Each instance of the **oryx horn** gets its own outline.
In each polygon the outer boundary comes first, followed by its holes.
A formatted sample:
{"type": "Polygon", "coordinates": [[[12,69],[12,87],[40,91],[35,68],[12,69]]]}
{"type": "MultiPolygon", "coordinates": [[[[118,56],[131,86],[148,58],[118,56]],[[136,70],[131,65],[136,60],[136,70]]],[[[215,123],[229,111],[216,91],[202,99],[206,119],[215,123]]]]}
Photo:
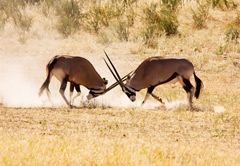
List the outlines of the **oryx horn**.
{"type": "Polygon", "coordinates": [[[104,60],[108,67],[111,72],[115,78],[119,83],[122,88],[123,91],[125,88],[125,87],[122,80],[121,79],[121,78],[118,73],[115,67],[108,56],[106,52],[104,51],[105,54],[107,58],[110,63],[116,74],[116,75],[115,75],[111,69],[110,68],[105,59],[104,60]],[[117,75],[117,77],[116,76],[117,75]]]}
{"type": "MultiPolygon", "coordinates": [[[[109,87],[103,92],[106,93],[115,87],[120,83],[118,81],[116,82],[109,87]]],[[[133,71],[132,71],[126,75],[122,78],[120,79],[123,81],[127,80],[127,77],[133,73],[133,71]]],[[[111,70],[111,69],[110,68],[110,70],[111,70]]]]}
{"type": "Polygon", "coordinates": [[[104,58],[104,61],[112,74],[118,83],[121,85],[120,82],[112,70],[104,58]]]}

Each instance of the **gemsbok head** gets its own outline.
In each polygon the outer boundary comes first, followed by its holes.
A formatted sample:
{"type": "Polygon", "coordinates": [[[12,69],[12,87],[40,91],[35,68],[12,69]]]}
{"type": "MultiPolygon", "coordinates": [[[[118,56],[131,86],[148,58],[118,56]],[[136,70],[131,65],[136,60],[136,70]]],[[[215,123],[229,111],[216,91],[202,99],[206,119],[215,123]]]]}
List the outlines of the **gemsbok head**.
{"type": "MultiPolygon", "coordinates": [[[[42,85],[39,91],[39,95],[40,97],[45,89],[46,89],[47,95],[50,101],[50,95],[49,86],[51,78],[54,75],[61,83],[61,85],[59,91],[62,97],[66,103],[68,107],[72,108],[72,105],[71,105],[76,97],[80,96],[81,93],[80,86],[81,85],[85,87],[90,90],[88,96],[87,94],[87,99],[89,100],[96,97],[104,94],[118,85],[118,81],[106,89],[106,86],[108,82],[105,78],[101,78],[91,63],[86,59],[82,57],[73,56],[65,55],[57,55],[52,58],[49,62],[46,67],[47,78],[46,79],[42,85]],[[67,82],[70,82],[70,101],[67,100],[64,94],[67,84],[67,82]],[[72,99],[74,88],[76,89],[77,93],[77,95],[72,99]]],[[[127,74],[126,76],[121,79],[126,80],[127,74]]]]}
{"type": "Polygon", "coordinates": [[[104,60],[110,71],[121,87],[123,92],[127,95],[132,102],[136,100],[136,93],[142,89],[147,88],[147,92],[142,104],[144,104],[147,100],[150,95],[160,102],[164,104],[163,100],[152,93],[155,87],[159,85],[168,83],[172,84],[178,82],[182,85],[183,89],[187,92],[187,96],[190,108],[192,108],[192,101],[194,90],[195,92],[194,96],[197,98],[199,97],[201,88],[203,87],[202,81],[197,77],[195,73],[193,64],[189,60],[182,58],[173,58],[155,57],[151,57],[143,61],[132,74],[128,76],[125,84],[124,84],[117,71],[110,59],[105,51],[104,51],[107,58],[111,65],[113,70],[109,66],[105,59],[104,60]],[[195,79],[196,85],[196,91],[190,81],[190,78],[193,74],[195,79]]]}

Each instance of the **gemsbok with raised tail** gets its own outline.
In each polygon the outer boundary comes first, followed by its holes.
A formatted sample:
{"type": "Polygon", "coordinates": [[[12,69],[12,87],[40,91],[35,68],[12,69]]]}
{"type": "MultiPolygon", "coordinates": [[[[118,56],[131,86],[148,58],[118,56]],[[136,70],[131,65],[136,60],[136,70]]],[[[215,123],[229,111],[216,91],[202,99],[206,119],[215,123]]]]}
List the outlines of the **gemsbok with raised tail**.
{"type": "MultiPolygon", "coordinates": [[[[104,94],[118,85],[118,82],[115,83],[108,88],[106,90],[106,86],[108,82],[105,78],[101,78],[91,63],[86,59],[82,57],[65,55],[57,55],[52,58],[49,62],[46,67],[47,78],[46,79],[42,85],[39,91],[39,95],[40,97],[45,89],[46,89],[47,95],[50,100],[50,95],[49,86],[51,78],[53,75],[61,82],[61,86],[60,87],[59,92],[66,103],[68,107],[72,107],[73,100],[81,94],[80,85],[84,86],[85,87],[90,90],[88,96],[87,94],[87,99],[89,100],[96,97],[104,94]],[[64,94],[67,84],[67,82],[70,82],[70,101],[67,100],[64,94]],[[74,88],[76,89],[77,93],[77,95],[72,99],[74,88]]],[[[127,74],[126,76],[121,79],[126,80],[127,74]]]]}
{"type": "Polygon", "coordinates": [[[152,93],[155,87],[159,85],[168,83],[173,84],[179,82],[187,93],[187,96],[190,108],[192,109],[192,103],[193,93],[196,98],[199,98],[201,88],[203,87],[202,81],[196,76],[193,64],[189,60],[182,58],[173,58],[155,57],[151,57],[143,61],[132,74],[128,78],[124,84],[117,71],[110,59],[105,51],[104,51],[107,58],[111,65],[113,69],[113,71],[109,65],[104,58],[104,60],[109,69],[121,87],[123,92],[127,95],[132,102],[136,100],[136,93],[142,89],[147,88],[147,92],[142,104],[144,104],[147,100],[150,95],[163,104],[162,99],[152,93]],[[196,85],[196,91],[190,81],[190,78],[193,74],[195,79],[196,85]],[[195,95],[194,93],[195,90],[195,95]]]}

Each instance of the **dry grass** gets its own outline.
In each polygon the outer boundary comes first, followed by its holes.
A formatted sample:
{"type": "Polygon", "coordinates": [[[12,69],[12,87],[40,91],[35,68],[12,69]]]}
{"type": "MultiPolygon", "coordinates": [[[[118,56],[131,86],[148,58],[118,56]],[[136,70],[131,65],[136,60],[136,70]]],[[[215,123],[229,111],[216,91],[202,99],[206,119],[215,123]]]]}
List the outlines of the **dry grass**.
{"type": "Polygon", "coordinates": [[[201,112],[179,111],[178,110],[168,111],[112,108],[108,109],[77,109],[31,108],[1,108],[0,118],[1,122],[0,146],[1,152],[0,162],[5,165],[93,165],[237,165],[240,161],[239,153],[240,149],[239,139],[240,139],[239,113],[224,113],[218,114],[211,112],[201,112]]]}
{"type": "MultiPolygon", "coordinates": [[[[82,30],[71,36],[64,38],[59,34],[54,26],[57,18],[52,14],[51,7],[47,18],[37,6],[26,6],[26,13],[32,17],[32,27],[25,33],[24,42],[19,41],[19,35],[12,21],[7,21],[0,34],[0,121],[0,165],[240,165],[240,103],[239,99],[240,93],[240,65],[239,61],[240,51],[239,43],[225,41],[225,28],[236,19],[239,8],[224,10],[210,8],[206,26],[202,29],[195,29],[191,17],[191,9],[196,3],[190,1],[177,10],[179,25],[178,29],[179,34],[171,37],[163,36],[158,38],[158,46],[154,49],[145,48],[141,42],[133,37],[127,42],[120,42],[111,36],[109,42],[99,41],[99,36],[82,30]],[[104,55],[104,48],[108,53],[122,76],[134,69],[145,59],[150,56],[185,57],[193,62],[197,74],[205,84],[199,100],[194,99],[195,107],[194,111],[189,111],[184,103],[174,107],[174,103],[178,101],[185,103],[186,94],[180,85],[162,85],[153,91],[169,104],[168,109],[160,108],[154,108],[157,102],[150,98],[145,107],[139,107],[140,103],[144,97],[146,89],[137,94],[137,103],[133,106],[126,96],[122,96],[121,88],[116,88],[97,101],[97,108],[85,108],[80,105],[80,97],[75,104],[81,108],[71,109],[66,109],[63,101],[58,93],[59,82],[54,78],[49,86],[53,97],[56,101],[53,107],[45,107],[50,105],[46,99],[37,97],[38,89],[45,78],[45,66],[51,57],[57,54],[67,54],[81,56],[90,60],[102,77],[106,77],[111,85],[114,81],[102,59],[104,55]]],[[[137,17],[135,26],[130,29],[131,34],[138,35],[141,30],[137,27],[141,23],[137,17]]],[[[86,89],[83,88],[83,98],[87,94],[86,89]]],[[[143,1],[139,1],[138,6],[144,5],[143,1]]],[[[111,29],[107,29],[104,33],[108,34],[111,29]]]]}

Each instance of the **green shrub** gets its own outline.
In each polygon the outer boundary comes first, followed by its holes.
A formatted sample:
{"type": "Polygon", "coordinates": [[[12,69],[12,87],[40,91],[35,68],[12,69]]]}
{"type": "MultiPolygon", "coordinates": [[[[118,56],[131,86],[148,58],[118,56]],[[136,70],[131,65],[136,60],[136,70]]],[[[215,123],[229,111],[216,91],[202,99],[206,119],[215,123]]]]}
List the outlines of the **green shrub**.
{"type": "Polygon", "coordinates": [[[239,15],[230,23],[229,23],[226,29],[225,34],[225,38],[227,42],[234,41],[236,44],[238,41],[238,40],[240,33],[240,15],[239,15]]]}
{"type": "Polygon", "coordinates": [[[209,9],[208,5],[204,4],[198,4],[198,8],[195,10],[192,9],[192,16],[193,22],[193,26],[198,29],[201,29],[206,27],[206,23],[209,13],[209,9]]]}
{"type": "Polygon", "coordinates": [[[169,10],[165,8],[158,8],[158,4],[151,4],[151,6],[147,8],[144,9],[145,19],[146,24],[147,22],[147,26],[153,27],[154,33],[161,34],[163,33],[167,35],[167,36],[176,34],[177,33],[178,23],[177,17],[169,10]]]}
{"type": "Polygon", "coordinates": [[[80,29],[81,23],[83,16],[81,13],[80,6],[78,2],[74,0],[63,0],[57,8],[57,17],[58,15],[57,29],[64,37],[68,37],[68,36],[73,34],[80,29]]]}
{"type": "Polygon", "coordinates": [[[86,15],[86,28],[91,31],[93,31],[97,34],[101,27],[107,27],[109,26],[112,19],[117,17],[121,16],[124,10],[123,9],[123,5],[119,3],[113,2],[110,1],[110,2],[103,4],[101,2],[97,3],[94,4],[90,9],[86,15]]]}
{"type": "Polygon", "coordinates": [[[218,8],[222,9],[227,8],[237,8],[237,4],[232,0],[207,0],[208,4],[210,4],[212,8],[218,8]]]}
{"type": "Polygon", "coordinates": [[[143,9],[144,17],[144,21],[146,25],[145,28],[142,33],[142,36],[144,43],[148,45],[148,46],[156,43],[154,38],[155,38],[162,35],[166,35],[169,36],[177,34],[178,22],[176,15],[170,10],[164,7],[160,7],[161,5],[156,3],[152,3],[151,5],[146,8],[143,9]]]}
{"type": "Polygon", "coordinates": [[[157,48],[158,44],[157,38],[158,37],[154,36],[154,30],[155,28],[151,26],[148,26],[143,32],[142,30],[141,37],[142,35],[143,44],[150,48],[157,48]]]}
{"type": "Polygon", "coordinates": [[[118,22],[115,28],[115,31],[119,40],[122,41],[128,41],[129,39],[130,32],[129,31],[130,26],[129,26],[127,21],[120,21],[122,20],[118,21],[118,22]]]}
{"type": "Polygon", "coordinates": [[[231,26],[229,27],[228,27],[225,33],[226,38],[225,36],[226,41],[230,42],[228,41],[235,41],[233,42],[237,43],[239,36],[240,32],[240,28],[235,26],[231,26]]]}
{"type": "Polygon", "coordinates": [[[120,17],[119,16],[115,22],[117,21],[115,28],[116,29],[114,29],[117,35],[117,38],[121,41],[129,41],[130,33],[130,28],[134,26],[135,18],[136,20],[136,15],[134,10],[134,6],[132,5],[137,1],[131,1],[131,4],[130,2],[125,6],[124,11],[120,17]]]}
{"type": "Polygon", "coordinates": [[[160,0],[164,6],[168,8],[169,10],[174,11],[176,10],[178,6],[181,1],[182,0],[160,0]]]}

